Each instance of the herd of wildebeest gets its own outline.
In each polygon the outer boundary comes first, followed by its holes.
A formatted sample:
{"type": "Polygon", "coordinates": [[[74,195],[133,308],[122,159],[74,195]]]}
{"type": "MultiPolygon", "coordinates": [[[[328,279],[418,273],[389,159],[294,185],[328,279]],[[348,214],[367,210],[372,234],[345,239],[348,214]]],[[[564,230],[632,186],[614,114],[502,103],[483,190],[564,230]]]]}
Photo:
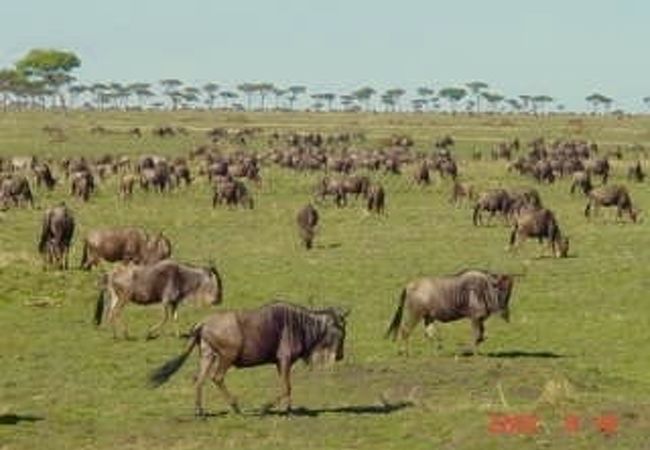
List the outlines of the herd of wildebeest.
{"type": "MultiPolygon", "coordinates": [[[[324,174],[312,191],[304,194],[312,198],[295,214],[298,235],[306,250],[313,248],[321,216],[317,208],[348,207],[351,197],[362,198],[369,213],[385,214],[387,191],[380,181],[406,173],[413,185],[429,186],[436,176],[448,180],[450,204],[469,202],[473,207],[471,219],[477,227],[499,215],[512,228],[508,246],[513,250],[529,237],[548,242],[554,257],[567,257],[570,244],[553,211],[543,201],[537,187],[480,190],[462,179],[454,152],[454,139],[449,135],[435,141],[428,150],[417,150],[409,136],[395,136],[369,144],[362,134],[306,132],[267,132],[258,128],[234,129],[216,128],[207,133],[208,142],[174,159],[158,155],[120,156],[108,154],[95,159],[23,157],[0,158],[0,206],[9,215],[12,208],[35,204],[34,191],[67,185],[71,196],[79,198],[78,206],[90,201],[108,178],[117,178],[117,196],[128,203],[137,188],[155,195],[183,189],[200,179],[212,186],[212,207],[255,208],[255,189],[263,182],[262,169],[273,165],[297,172],[314,172],[324,174]],[[260,143],[271,150],[259,151],[260,143]]],[[[270,363],[276,365],[282,381],[282,394],[267,406],[290,405],[290,369],[296,360],[341,360],[349,310],[340,307],[312,308],[277,300],[258,308],[215,313],[192,327],[186,349],[152,373],[150,380],[155,386],[163,383],[180,368],[195,347],[199,346],[200,364],[196,379],[196,414],[204,414],[200,393],[206,379],[211,378],[234,410],[239,411],[236,399],[224,385],[224,375],[231,366],[247,367],[270,363]]],[[[190,297],[200,304],[220,305],[224,294],[223,279],[214,264],[201,267],[172,260],[172,242],[162,233],[153,234],[136,227],[116,227],[91,230],[82,239],[80,269],[90,270],[102,261],[117,263],[101,277],[101,287],[94,318],[97,325],[105,321],[111,325],[114,337],[129,335],[125,321],[119,319],[122,308],[129,302],[143,305],[162,304],[163,318],[148,330],[147,338],[155,338],[168,320],[172,318],[180,337],[177,321],[179,304],[190,297]]],[[[541,137],[523,145],[516,139],[498,144],[488,156],[476,150],[467,164],[485,157],[505,161],[505,170],[529,177],[539,185],[571,177],[570,195],[586,196],[585,216],[589,217],[601,207],[615,207],[619,221],[624,213],[635,223],[640,211],[634,206],[627,186],[608,183],[613,161],[622,157],[620,150],[604,154],[595,143],[570,140],[547,141],[541,137]]],[[[413,328],[423,320],[428,334],[435,322],[448,322],[468,317],[472,324],[474,353],[484,338],[484,321],[494,312],[508,320],[509,301],[517,274],[468,269],[452,275],[415,279],[404,287],[386,336],[400,337],[405,345],[413,328]]],[[[68,255],[75,229],[75,214],[63,201],[45,210],[38,246],[46,268],[68,269],[68,255]]],[[[643,182],[646,174],[638,160],[626,171],[629,182],[643,182]]],[[[182,128],[160,127],[153,130],[153,135],[167,139],[188,132],[182,128]]],[[[112,133],[105,127],[93,127],[91,133],[102,136],[112,133]]],[[[128,132],[135,139],[142,139],[142,130],[136,127],[128,132]]]]}

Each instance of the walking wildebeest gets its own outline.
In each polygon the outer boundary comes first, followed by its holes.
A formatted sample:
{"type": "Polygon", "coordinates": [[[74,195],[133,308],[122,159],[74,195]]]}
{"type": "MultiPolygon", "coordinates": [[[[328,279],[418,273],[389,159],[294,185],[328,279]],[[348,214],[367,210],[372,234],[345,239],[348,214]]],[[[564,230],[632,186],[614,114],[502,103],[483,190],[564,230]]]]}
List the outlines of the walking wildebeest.
{"type": "Polygon", "coordinates": [[[508,192],[503,189],[495,189],[480,193],[474,208],[473,219],[473,224],[476,226],[483,223],[481,211],[488,211],[491,219],[498,211],[506,220],[510,213],[513,200],[508,192]]]}
{"type": "Polygon", "coordinates": [[[90,231],[84,240],[80,267],[85,270],[89,270],[102,259],[109,262],[132,262],[138,264],[151,264],[170,257],[172,250],[171,242],[162,233],[152,236],[140,228],[110,228],[90,231]]]}
{"type": "Polygon", "coordinates": [[[40,188],[41,185],[45,185],[48,190],[53,190],[56,184],[56,180],[53,176],[50,168],[48,164],[43,163],[39,163],[34,166],[33,171],[36,178],[36,186],[40,188]]]}
{"type": "MultiPolygon", "coordinates": [[[[163,307],[163,318],[159,323],[151,327],[146,335],[147,339],[154,338],[171,315],[177,327],[177,308],[184,299],[193,298],[203,305],[216,305],[222,303],[223,291],[223,284],[220,276],[214,265],[207,267],[197,267],[179,263],[171,260],[164,260],[150,265],[118,265],[105,276],[105,284],[100,292],[94,316],[96,325],[100,325],[102,321],[106,304],[106,296],[108,295],[110,303],[107,313],[107,320],[111,324],[114,338],[117,338],[117,321],[124,306],[129,302],[144,305],[161,303],[163,307]]],[[[128,329],[124,322],[124,336],[128,339],[128,329]]],[[[175,334],[179,335],[178,327],[175,334]]]]}
{"type": "Polygon", "coordinates": [[[590,174],[602,176],[602,183],[603,185],[607,184],[609,174],[610,170],[610,164],[606,158],[600,158],[589,162],[587,166],[587,170],[590,174]]]}
{"type": "Polygon", "coordinates": [[[385,207],[385,192],[383,188],[380,184],[373,184],[369,189],[367,203],[367,210],[370,212],[375,212],[378,214],[383,214],[385,207]]]}
{"type": "Polygon", "coordinates": [[[214,208],[218,204],[224,203],[228,206],[235,206],[239,205],[250,209],[254,209],[254,201],[245,184],[241,180],[233,179],[230,177],[219,183],[214,185],[214,190],[212,202],[214,208]]]}
{"type": "Polygon", "coordinates": [[[417,184],[422,185],[428,185],[431,183],[431,179],[429,169],[429,165],[427,161],[423,161],[418,168],[414,175],[414,179],[417,184]]]}
{"type": "Polygon", "coordinates": [[[310,363],[320,356],[325,355],[327,360],[341,360],[344,355],[344,344],[346,333],[346,319],[348,312],[338,308],[310,309],[284,302],[277,301],[255,309],[218,312],[203,320],[193,328],[186,348],[180,355],[170,360],[152,373],[150,377],[153,386],[158,386],[166,382],[184,363],[195,347],[199,347],[200,361],[198,373],[195,380],[195,410],[197,417],[204,414],[202,402],[202,387],[207,378],[211,378],[233,410],[239,413],[237,400],[226,387],[224,381],[225,374],[231,366],[242,368],[275,363],[282,383],[282,392],[275,400],[265,406],[265,411],[286,401],[286,412],[291,410],[291,389],[290,374],[293,364],[300,359],[310,363]]]}
{"type": "Polygon", "coordinates": [[[300,236],[306,249],[311,249],[313,244],[313,240],[315,236],[315,229],[319,220],[319,216],[318,212],[310,202],[298,212],[297,221],[300,236]]]}
{"type": "Polygon", "coordinates": [[[507,322],[509,318],[509,301],[514,283],[514,275],[491,273],[486,270],[463,270],[453,275],[433,278],[429,277],[417,279],[408,283],[402,291],[397,309],[386,333],[386,337],[401,338],[405,343],[408,354],[408,337],[413,328],[423,319],[427,328],[436,321],[449,322],[468,317],[471,321],[474,337],[474,354],[479,344],[484,340],[484,321],[493,313],[499,313],[507,322]]]}
{"type": "Polygon", "coordinates": [[[76,196],[80,198],[85,202],[89,200],[90,195],[94,192],[95,188],[95,183],[94,178],[91,172],[83,170],[85,171],[78,171],[73,173],[71,179],[71,195],[76,196]]]}
{"type": "Polygon", "coordinates": [[[331,179],[328,177],[324,177],[316,187],[316,196],[320,201],[324,201],[327,195],[332,195],[335,203],[338,207],[344,207],[347,203],[347,193],[343,181],[338,179],[331,179]]]}
{"type": "Polygon", "coordinates": [[[593,186],[589,172],[583,171],[573,172],[573,179],[570,191],[571,194],[573,194],[578,187],[586,197],[587,197],[593,188],[593,186]]]}
{"type": "Polygon", "coordinates": [[[640,182],[644,181],[646,175],[642,168],[640,161],[636,160],[638,161],[632,166],[628,168],[627,176],[629,180],[640,182]]]}
{"type": "Polygon", "coordinates": [[[124,200],[131,198],[133,193],[133,189],[137,178],[134,174],[125,174],[120,178],[119,187],[119,196],[124,200]]]}
{"type": "Polygon", "coordinates": [[[569,238],[562,235],[560,228],[553,212],[544,208],[539,209],[532,209],[526,210],[515,219],[515,224],[510,237],[510,248],[511,250],[522,243],[528,237],[538,238],[540,245],[544,239],[547,239],[553,253],[556,257],[567,257],[569,246],[569,238]]]}
{"type": "Polygon", "coordinates": [[[34,204],[34,201],[31,189],[28,180],[24,175],[6,177],[0,184],[0,205],[2,205],[2,209],[8,209],[10,201],[15,207],[28,202],[33,208],[34,204]]]}
{"type": "Polygon", "coordinates": [[[620,220],[623,212],[627,212],[633,222],[637,222],[638,211],[633,206],[630,196],[626,187],[621,185],[610,185],[600,187],[593,190],[589,194],[589,199],[584,212],[586,217],[590,217],[592,206],[594,209],[594,214],[597,214],[599,206],[608,207],[617,206],[617,216],[620,220]]]}
{"type": "Polygon", "coordinates": [[[59,205],[48,209],[44,215],[41,234],[38,247],[39,252],[44,256],[45,265],[51,265],[55,264],[61,269],[68,269],[68,254],[75,227],[75,222],[72,211],[66,207],[65,202],[59,205]]]}

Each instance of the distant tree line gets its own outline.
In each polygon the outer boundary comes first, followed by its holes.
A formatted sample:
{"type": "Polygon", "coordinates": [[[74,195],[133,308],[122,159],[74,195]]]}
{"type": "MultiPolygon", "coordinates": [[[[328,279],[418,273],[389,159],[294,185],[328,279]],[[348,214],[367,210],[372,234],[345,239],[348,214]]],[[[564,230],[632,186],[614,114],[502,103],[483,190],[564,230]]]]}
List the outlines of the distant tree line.
{"type": "MultiPolygon", "coordinates": [[[[72,73],[81,66],[81,59],[73,52],[54,49],[32,49],[12,67],[0,70],[0,100],[3,109],[70,108],[103,109],[187,109],[276,110],[293,110],[301,103],[301,109],[316,111],[356,111],[393,112],[406,111],[423,112],[428,111],[511,113],[543,114],[552,111],[564,111],[564,106],[551,96],[544,94],[523,94],[509,98],[481,81],[472,81],[462,85],[441,87],[437,90],[432,86],[421,86],[414,91],[415,97],[405,102],[406,89],[395,87],[381,92],[369,86],[364,86],[347,93],[338,93],[329,91],[308,93],[308,88],[303,85],[278,86],[268,82],[245,82],[230,90],[212,81],[200,86],[189,85],[178,79],[170,78],[160,80],[156,83],[143,82],[123,83],[113,81],[84,84],[72,73]]],[[[593,113],[609,113],[614,102],[611,98],[599,93],[593,93],[585,98],[593,113]]],[[[650,110],[650,96],[643,98],[644,103],[650,110]]]]}

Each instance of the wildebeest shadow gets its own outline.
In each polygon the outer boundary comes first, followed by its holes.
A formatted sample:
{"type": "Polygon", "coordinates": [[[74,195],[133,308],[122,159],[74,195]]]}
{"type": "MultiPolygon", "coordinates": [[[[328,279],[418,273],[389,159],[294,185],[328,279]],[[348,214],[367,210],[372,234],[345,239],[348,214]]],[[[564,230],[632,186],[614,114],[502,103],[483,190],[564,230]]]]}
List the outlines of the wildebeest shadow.
{"type": "Polygon", "coordinates": [[[531,351],[511,350],[513,351],[508,351],[492,352],[486,353],[485,356],[492,358],[564,358],[567,356],[548,351],[531,351]]]}
{"type": "Polygon", "coordinates": [[[337,414],[366,415],[383,415],[388,414],[413,406],[412,402],[402,401],[404,402],[386,403],[379,405],[355,405],[338,407],[309,409],[303,407],[293,408],[288,412],[271,410],[269,411],[259,411],[253,415],[262,416],[270,415],[277,416],[317,417],[322,414],[326,414],[330,413],[337,414]]]}
{"type": "Polygon", "coordinates": [[[339,242],[334,242],[336,243],[322,244],[317,244],[313,246],[320,249],[335,249],[340,247],[343,245],[339,242]]]}
{"type": "Polygon", "coordinates": [[[45,418],[43,417],[31,415],[22,415],[10,413],[8,414],[0,414],[0,425],[15,425],[21,422],[35,422],[45,420],[45,418]]]}
{"type": "Polygon", "coordinates": [[[539,255],[531,259],[538,260],[544,260],[569,259],[573,259],[578,258],[578,254],[570,254],[564,257],[560,258],[558,258],[552,255],[544,254],[546,255],[539,255]]]}

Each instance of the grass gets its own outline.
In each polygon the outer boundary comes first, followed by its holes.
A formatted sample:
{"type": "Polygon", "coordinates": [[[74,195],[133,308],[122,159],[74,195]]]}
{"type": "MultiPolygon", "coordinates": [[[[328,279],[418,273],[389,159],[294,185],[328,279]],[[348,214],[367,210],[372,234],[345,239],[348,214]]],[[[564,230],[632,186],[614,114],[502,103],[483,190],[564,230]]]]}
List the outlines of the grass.
{"type": "MultiPolygon", "coordinates": [[[[378,175],[388,192],[388,215],[379,218],[366,215],[359,202],[343,210],[320,205],[322,224],[312,253],[300,248],[294,222],[297,210],[307,201],[319,174],[300,174],[264,166],[262,187],[255,190],[256,210],[211,209],[209,187],[203,178],[191,187],[163,196],[138,192],[130,203],[118,203],[114,178],[101,185],[98,196],[85,205],[68,197],[67,186],[61,185],[52,193],[36,191],[38,209],[12,210],[0,214],[0,449],[55,448],[193,449],[206,448],[486,448],[647,448],[650,425],[650,360],[647,268],[650,263],[648,223],[618,224],[609,210],[589,223],[583,216],[584,198],[568,195],[569,181],[538,187],[546,204],[553,209],[572,240],[571,259],[539,258],[540,248],[531,240],[515,255],[504,252],[510,230],[502,225],[474,228],[469,207],[455,208],[448,204],[449,183],[439,180],[423,190],[410,182],[411,167],[400,177],[378,175]],[[43,272],[35,247],[43,208],[64,198],[73,209],[79,224],[71,259],[76,267],[80,257],[80,236],[95,227],[130,224],[163,231],[173,240],[175,258],[200,264],[214,258],[225,281],[224,308],[254,307],[276,297],[311,304],[337,304],[351,308],[345,360],[331,369],[294,367],[294,416],[259,415],[259,407],[274,396],[279,385],[273,366],[231,371],[225,379],[245,410],[242,417],[227,413],[227,406],[213,386],[206,386],[206,407],[215,415],[206,420],[194,420],[192,376],[196,368],[196,355],[167,385],[154,391],[146,387],[146,374],[183,347],[168,328],[160,340],[145,342],[146,327],[158,319],[158,310],[128,305],[124,314],[137,341],[113,341],[109,329],[94,329],[91,320],[99,276],[107,266],[93,272],[43,272]],[[443,350],[424,339],[421,327],[414,333],[410,358],[399,356],[393,343],[382,338],[402,286],[413,277],[448,273],[469,266],[528,273],[516,284],[509,326],[495,317],[487,322],[487,338],[478,357],[458,357],[471,338],[467,321],[442,325],[443,350]],[[542,424],[536,434],[495,434],[488,431],[492,414],[537,414],[542,424]],[[609,412],[619,419],[617,434],[608,436],[596,430],[591,420],[609,412]],[[567,434],[563,421],[569,413],[583,418],[581,431],[567,434]],[[29,306],[34,299],[52,300],[50,308],[29,306]]],[[[46,113],[9,113],[0,115],[0,156],[34,154],[50,156],[154,153],[179,155],[206,141],[204,131],[214,126],[259,126],[269,130],[365,131],[369,148],[391,133],[410,133],[420,149],[428,149],[433,139],[449,132],[456,138],[462,178],[482,187],[532,185],[531,181],[506,172],[502,162],[470,162],[467,157],[475,147],[488,154],[492,144],[506,138],[571,137],[598,140],[604,151],[650,141],[649,118],[623,119],[560,116],[544,118],[353,114],[89,113],[62,115],[46,113]],[[140,140],[121,135],[97,136],[87,132],[96,123],[113,129],[170,124],[186,126],[191,134],[163,141],[148,134],[140,140]],[[68,140],[52,144],[40,129],[45,124],[63,126],[68,140]]],[[[633,200],[646,211],[650,202],[647,184],[630,185],[633,200]]],[[[210,312],[190,305],[180,309],[183,328],[210,312]]],[[[615,163],[613,182],[624,182],[625,167],[637,154],[628,149],[625,161],[615,163]]],[[[252,143],[257,150],[266,148],[265,139],[252,143]]]]}

